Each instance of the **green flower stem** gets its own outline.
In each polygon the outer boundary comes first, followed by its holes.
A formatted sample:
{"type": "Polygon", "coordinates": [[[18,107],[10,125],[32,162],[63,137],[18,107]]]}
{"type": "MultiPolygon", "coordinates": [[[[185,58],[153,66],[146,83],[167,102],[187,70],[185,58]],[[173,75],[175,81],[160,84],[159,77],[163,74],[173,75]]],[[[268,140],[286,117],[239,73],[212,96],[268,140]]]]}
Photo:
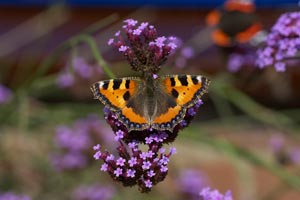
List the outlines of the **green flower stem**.
{"type": "Polygon", "coordinates": [[[291,109],[281,110],[281,114],[282,113],[288,116],[294,120],[295,122],[299,123],[300,121],[300,109],[295,108],[291,109]]]}
{"type": "Polygon", "coordinates": [[[286,128],[290,128],[294,126],[295,126],[295,122],[290,118],[286,115],[267,108],[261,105],[253,100],[245,94],[235,88],[222,78],[218,79],[218,78],[213,81],[216,83],[214,83],[212,88],[213,92],[221,96],[221,97],[226,99],[232,103],[247,114],[257,120],[262,122],[273,126],[280,129],[286,128]]]}
{"type": "MultiPolygon", "coordinates": [[[[227,140],[214,138],[209,136],[208,132],[207,134],[202,128],[201,130],[201,134],[191,134],[189,135],[191,139],[210,145],[221,152],[232,157],[235,157],[242,160],[246,161],[251,164],[255,166],[260,167],[268,171],[278,177],[278,178],[289,186],[299,191],[300,191],[300,177],[291,173],[287,171],[283,168],[276,164],[272,163],[271,163],[259,155],[252,152],[229,142],[227,140]]],[[[199,132],[199,127],[194,127],[197,128],[192,132],[196,133],[199,132]]]]}
{"type": "Polygon", "coordinates": [[[47,92],[49,92],[49,88],[57,88],[55,87],[54,87],[57,76],[55,75],[48,75],[48,76],[41,78],[35,80],[35,84],[33,84],[29,87],[27,91],[28,91],[28,95],[33,95],[35,97],[43,96],[45,92],[45,88],[47,92]]]}
{"type": "Polygon", "coordinates": [[[209,94],[210,98],[213,102],[219,115],[224,123],[229,123],[233,121],[232,118],[234,115],[229,103],[226,99],[222,98],[218,95],[213,92],[210,92],[209,94]]]}
{"type": "Polygon", "coordinates": [[[26,92],[27,91],[22,90],[18,90],[17,99],[18,97],[18,128],[19,128],[21,133],[26,133],[27,129],[28,129],[29,119],[30,118],[29,113],[30,108],[29,102],[29,98],[26,92]]]}
{"type": "Polygon", "coordinates": [[[76,39],[75,37],[73,42],[77,42],[77,43],[81,42],[85,42],[89,47],[91,50],[91,51],[99,66],[102,68],[109,78],[115,78],[115,76],[108,66],[108,65],[103,58],[98,49],[95,40],[90,36],[85,34],[81,34],[83,35],[79,35],[76,39]]]}
{"type": "Polygon", "coordinates": [[[35,73],[23,84],[23,87],[28,87],[28,85],[30,85],[34,84],[35,80],[43,75],[48,72],[48,71],[54,64],[59,58],[61,54],[73,47],[74,44],[78,45],[79,42],[86,42],[90,48],[98,64],[102,67],[109,77],[113,78],[114,76],[112,72],[110,72],[110,71],[98,50],[96,43],[92,37],[88,35],[91,34],[104,28],[113,23],[118,19],[118,15],[114,14],[111,15],[101,20],[97,23],[86,29],[80,34],[72,37],[64,42],[47,58],[44,61],[37,69],[35,73]]]}

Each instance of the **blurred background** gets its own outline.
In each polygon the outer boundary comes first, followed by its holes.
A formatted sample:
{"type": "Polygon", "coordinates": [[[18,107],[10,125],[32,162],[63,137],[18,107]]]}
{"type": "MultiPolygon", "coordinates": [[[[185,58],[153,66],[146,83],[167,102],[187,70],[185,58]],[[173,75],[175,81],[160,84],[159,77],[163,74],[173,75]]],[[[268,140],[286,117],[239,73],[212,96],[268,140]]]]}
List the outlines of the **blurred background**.
{"type": "Polygon", "coordinates": [[[223,193],[230,189],[235,200],[287,200],[300,199],[300,179],[299,172],[300,150],[299,126],[300,118],[300,70],[299,66],[300,38],[300,22],[298,0],[262,0],[250,1],[234,0],[230,1],[216,0],[207,1],[185,0],[152,1],[116,0],[25,1],[9,1],[1,0],[0,5],[0,199],[73,199],[77,200],[118,199],[201,199],[198,195],[202,188],[209,186],[223,193]],[[99,171],[100,162],[93,160],[92,146],[99,143],[114,152],[114,134],[103,118],[103,105],[98,101],[94,100],[89,86],[96,81],[112,78],[111,72],[115,77],[136,76],[122,55],[114,48],[106,43],[122,26],[124,20],[129,18],[148,22],[156,27],[159,36],[177,36],[177,51],[170,55],[160,74],[202,74],[213,80],[208,93],[203,99],[204,102],[191,125],[179,133],[176,141],[171,144],[177,148],[177,154],[170,159],[168,176],[149,193],[141,194],[136,187],[124,187],[119,183],[115,182],[104,172],[99,171]],[[285,13],[297,13],[281,20],[277,20],[285,13]],[[291,40],[296,41],[295,45],[291,45],[291,40]],[[74,146],[81,147],[74,150],[74,146]]]}

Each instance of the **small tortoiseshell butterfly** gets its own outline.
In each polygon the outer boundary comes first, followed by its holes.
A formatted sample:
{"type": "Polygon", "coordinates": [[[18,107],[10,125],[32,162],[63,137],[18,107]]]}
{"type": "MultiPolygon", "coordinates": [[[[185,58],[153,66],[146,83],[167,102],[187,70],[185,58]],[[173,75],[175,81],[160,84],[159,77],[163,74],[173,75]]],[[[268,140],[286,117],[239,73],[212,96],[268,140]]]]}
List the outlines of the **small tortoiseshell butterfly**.
{"type": "Polygon", "coordinates": [[[116,113],[120,121],[127,127],[128,131],[137,130],[144,130],[150,128],[158,130],[167,130],[172,131],[175,126],[182,121],[188,108],[196,104],[205,92],[206,93],[210,82],[207,78],[199,75],[169,75],[156,78],[150,77],[146,78],[130,77],[100,81],[92,85],[91,89],[94,95],[94,98],[99,100],[112,111],[116,113]]]}

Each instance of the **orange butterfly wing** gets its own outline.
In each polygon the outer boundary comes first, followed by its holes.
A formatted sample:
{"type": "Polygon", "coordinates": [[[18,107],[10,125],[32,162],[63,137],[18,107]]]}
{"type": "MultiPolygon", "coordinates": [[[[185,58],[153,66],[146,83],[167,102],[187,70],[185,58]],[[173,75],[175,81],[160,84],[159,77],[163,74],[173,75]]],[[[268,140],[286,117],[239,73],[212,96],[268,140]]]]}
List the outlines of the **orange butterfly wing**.
{"type": "MultiPolygon", "coordinates": [[[[119,120],[126,126],[130,126],[130,124],[139,124],[141,128],[143,127],[147,127],[148,122],[146,118],[138,113],[134,112],[133,108],[127,106],[129,101],[135,94],[138,87],[137,86],[141,80],[135,77],[127,77],[129,78],[112,79],[98,82],[94,84],[91,88],[95,98],[100,100],[102,103],[113,111],[115,111],[118,116],[119,120]]],[[[131,127],[126,127],[129,128],[131,127]]]]}
{"type": "Polygon", "coordinates": [[[167,76],[163,79],[163,84],[165,88],[166,94],[167,92],[171,98],[176,102],[176,106],[170,107],[168,108],[167,112],[159,115],[154,118],[151,126],[157,129],[163,129],[171,130],[185,117],[186,109],[196,104],[199,99],[201,98],[204,93],[206,93],[210,82],[208,79],[202,76],[190,75],[171,75],[167,76]]]}
{"type": "Polygon", "coordinates": [[[129,131],[134,130],[143,130],[151,127],[158,130],[167,130],[172,131],[175,126],[185,117],[186,109],[196,104],[201,97],[207,90],[210,81],[206,78],[201,76],[183,75],[169,75],[153,81],[157,83],[155,88],[153,88],[154,93],[150,95],[144,92],[145,86],[140,78],[127,78],[106,80],[95,83],[91,88],[96,99],[98,99],[106,106],[117,114],[119,120],[127,127],[129,131]]]}

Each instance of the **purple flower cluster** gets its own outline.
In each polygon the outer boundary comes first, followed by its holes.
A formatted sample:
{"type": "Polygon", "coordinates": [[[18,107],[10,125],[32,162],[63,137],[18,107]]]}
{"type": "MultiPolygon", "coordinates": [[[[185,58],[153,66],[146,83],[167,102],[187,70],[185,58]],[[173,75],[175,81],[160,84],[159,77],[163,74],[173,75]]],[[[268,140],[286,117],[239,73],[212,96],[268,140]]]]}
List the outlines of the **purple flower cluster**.
{"type": "Polygon", "coordinates": [[[258,56],[257,65],[261,68],[263,68],[270,65],[274,65],[276,71],[281,72],[285,71],[286,69],[287,60],[297,58],[299,57],[300,43],[300,12],[292,12],[286,13],[281,15],[276,23],[272,28],[270,32],[265,41],[266,45],[264,48],[258,50],[258,56]]]}
{"type": "Polygon", "coordinates": [[[105,141],[110,143],[113,139],[108,137],[110,136],[105,131],[109,131],[96,115],[92,115],[86,118],[78,120],[74,123],[73,127],[63,126],[59,126],[56,130],[55,143],[60,152],[55,154],[51,155],[51,160],[52,164],[57,170],[61,171],[66,170],[77,169],[85,167],[89,163],[92,153],[90,149],[93,144],[93,139],[105,141]]]}
{"type": "Polygon", "coordinates": [[[109,186],[104,186],[96,184],[88,186],[80,186],[75,189],[72,194],[72,199],[75,200],[108,200],[113,198],[114,194],[115,191],[113,187],[109,186]]]}
{"type": "Polygon", "coordinates": [[[12,98],[12,94],[11,90],[6,87],[0,83],[0,104],[4,104],[8,103],[11,99],[12,98]]]}
{"type": "Polygon", "coordinates": [[[109,153],[107,150],[101,151],[101,147],[99,144],[94,147],[95,152],[94,157],[96,160],[100,159],[105,162],[101,166],[100,170],[108,172],[114,180],[122,182],[124,186],[131,186],[138,185],[141,192],[149,192],[153,186],[162,181],[166,177],[168,170],[167,165],[169,161],[170,156],[177,152],[176,151],[175,148],[171,148],[169,152],[167,153],[165,148],[161,147],[158,141],[162,141],[164,139],[156,135],[150,135],[147,139],[152,142],[148,142],[148,150],[144,151],[140,150],[140,144],[135,141],[130,142],[126,147],[123,142],[119,140],[120,146],[117,148],[118,152],[118,156],[109,153]]]}
{"type": "Polygon", "coordinates": [[[30,200],[32,199],[28,196],[24,195],[18,195],[12,192],[6,192],[4,193],[0,193],[0,200],[30,200]]]}
{"type": "Polygon", "coordinates": [[[109,39],[108,45],[113,45],[120,52],[124,55],[132,67],[133,70],[141,72],[149,72],[155,74],[159,71],[162,64],[164,64],[167,59],[167,57],[177,46],[175,42],[177,38],[170,36],[172,37],[167,37],[163,36],[159,37],[157,35],[157,31],[155,27],[147,22],[143,22],[139,24],[137,20],[129,19],[124,21],[123,30],[126,36],[127,40],[121,35],[121,31],[117,31],[114,38],[109,39]]]}
{"type": "Polygon", "coordinates": [[[279,164],[286,165],[291,164],[296,165],[300,163],[300,149],[292,146],[288,146],[283,135],[282,135],[277,134],[272,136],[269,142],[270,146],[270,148],[276,159],[276,160],[279,164]]]}
{"type": "Polygon", "coordinates": [[[163,181],[167,174],[168,170],[167,165],[171,156],[177,151],[172,147],[168,153],[162,144],[173,142],[177,135],[179,130],[187,126],[193,118],[203,101],[199,100],[199,102],[187,110],[183,121],[176,126],[172,132],[168,131],[160,131],[153,129],[147,129],[140,131],[131,131],[129,132],[125,125],[120,122],[116,114],[105,107],[104,109],[105,119],[115,132],[115,140],[120,144],[117,148],[118,156],[113,155],[106,150],[101,150],[100,144],[94,146],[95,153],[93,157],[97,160],[99,159],[104,162],[99,170],[108,172],[114,180],[122,182],[124,186],[131,186],[138,185],[141,192],[149,192],[153,186],[162,181],[163,181]],[[142,152],[141,148],[148,150],[142,152]]]}
{"type": "Polygon", "coordinates": [[[74,83],[76,79],[76,77],[79,77],[83,79],[87,79],[91,78],[93,74],[98,73],[102,73],[101,69],[98,67],[91,65],[82,57],[77,57],[73,59],[72,62],[67,65],[59,74],[57,78],[57,83],[59,87],[64,88],[71,87],[74,83]]]}
{"type": "Polygon", "coordinates": [[[200,195],[200,199],[203,200],[233,200],[231,192],[229,191],[226,192],[225,195],[222,194],[217,190],[216,189],[212,190],[208,187],[204,188],[203,188],[199,194],[200,195]]]}

